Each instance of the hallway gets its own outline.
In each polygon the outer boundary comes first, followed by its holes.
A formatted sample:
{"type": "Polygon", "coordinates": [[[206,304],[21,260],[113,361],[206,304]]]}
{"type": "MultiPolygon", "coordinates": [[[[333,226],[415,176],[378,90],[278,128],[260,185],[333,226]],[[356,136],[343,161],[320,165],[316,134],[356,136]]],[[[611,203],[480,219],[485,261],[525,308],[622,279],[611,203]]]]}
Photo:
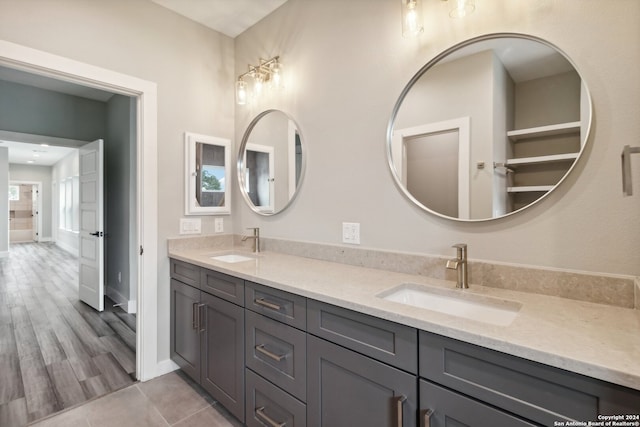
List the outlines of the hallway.
{"type": "Polygon", "coordinates": [[[135,316],[113,307],[113,302],[106,299],[104,312],[99,313],[78,300],[77,258],[50,243],[11,244],[10,257],[0,259],[0,426],[20,426],[110,392],[135,383],[135,331],[136,325],[135,316]]]}

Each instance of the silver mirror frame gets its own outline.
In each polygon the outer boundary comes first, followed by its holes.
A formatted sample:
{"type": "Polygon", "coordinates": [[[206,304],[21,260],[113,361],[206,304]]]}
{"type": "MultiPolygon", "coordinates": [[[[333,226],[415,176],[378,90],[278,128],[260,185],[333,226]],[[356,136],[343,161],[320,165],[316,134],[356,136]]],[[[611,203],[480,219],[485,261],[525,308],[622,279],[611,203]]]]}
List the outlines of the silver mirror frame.
{"type": "Polygon", "coordinates": [[[303,183],[306,172],[306,168],[307,148],[299,124],[287,113],[281,110],[275,109],[270,109],[262,112],[253,119],[248,126],[242,138],[238,153],[237,164],[237,175],[240,192],[243,198],[251,210],[260,215],[265,216],[272,216],[282,212],[290,206],[296,198],[303,183]],[[262,118],[267,115],[275,112],[283,114],[296,126],[302,148],[302,158],[299,182],[297,183],[295,191],[286,204],[277,211],[274,207],[274,212],[266,212],[257,208],[251,200],[245,190],[244,161],[244,154],[252,131],[262,118]]]}
{"type": "Polygon", "coordinates": [[[394,107],[387,127],[386,142],[387,157],[389,169],[396,185],[411,202],[424,211],[445,219],[461,222],[486,222],[508,217],[521,212],[545,199],[550,194],[557,189],[573,170],[582,157],[591,133],[593,118],[593,105],[589,88],[577,66],[567,54],[552,43],[535,36],[519,33],[491,33],[469,39],[454,45],[438,54],[424,65],[410,80],[401,93],[394,107]],[[475,43],[500,38],[512,38],[523,39],[537,42],[553,49],[560,54],[572,65],[586,89],[589,119],[586,128],[583,144],[577,157],[562,178],[555,184],[553,188],[529,204],[506,214],[494,217],[474,219],[463,219],[445,215],[428,208],[413,196],[403,184],[394,166],[393,149],[392,143],[394,126],[399,111],[406,96],[420,78],[428,71],[449,55],[465,47],[475,43]]]}

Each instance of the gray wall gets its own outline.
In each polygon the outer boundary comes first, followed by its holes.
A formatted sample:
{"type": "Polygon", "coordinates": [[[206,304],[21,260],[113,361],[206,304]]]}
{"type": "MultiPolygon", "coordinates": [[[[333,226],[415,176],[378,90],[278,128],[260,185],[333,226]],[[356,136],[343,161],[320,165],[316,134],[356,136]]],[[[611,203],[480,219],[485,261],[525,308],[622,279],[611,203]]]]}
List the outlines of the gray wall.
{"type": "Polygon", "coordinates": [[[9,242],[9,234],[8,225],[9,221],[8,194],[9,176],[8,149],[5,147],[0,147],[0,224],[3,224],[7,226],[0,226],[0,256],[8,256],[9,242]]]}
{"type": "Polygon", "coordinates": [[[136,144],[135,139],[131,140],[132,130],[135,130],[135,123],[132,119],[130,110],[131,98],[124,96],[116,95],[107,102],[107,127],[105,142],[105,211],[106,277],[107,294],[117,302],[129,301],[131,292],[130,288],[136,289],[136,283],[130,283],[131,277],[130,259],[131,255],[129,240],[130,233],[135,232],[135,205],[131,204],[130,193],[135,194],[135,162],[135,152],[131,152],[130,146],[136,144]]]}
{"type": "Polygon", "coordinates": [[[475,12],[464,19],[450,19],[439,1],[424,2],[425,32],[416,39],[405,39],[401,34],[398,1],[290,0],[272,14],[235,39],[237,75],[258,58],[279,55],[289,75],[286,92],[248,107],[236,106],[236,141],[258,111],[275,107],[289,112],[298,122],[309,148],[307,174],[297,200],[285,213],[272,218],[259,218],[246,207],[240,197],[234,197],[233,211],[235,232],[242,233],[245,227],[258,226],[264,236],[336,244],[341,243],[341,222],[361,222],[361,241],[363,247],[450,256],[452,243],[467,242],[471,259],[615,274],[640,275],[640,233],[629,231],[629,224],[638,224],[640,197],[622,197],[620,186],[620,151],[640,134],[640,98],[628,95],[640,93],[640,76],[640,50],[631,48],[628,41],[640,39],[640,1],[618,0],[615,8],[596,0],[514,2],[510,0],[495,0],[478,4],[475,12]],[[532,34],[548,40],[568,53],[586,79],[595,104],[594,124],[585,154],[561,186],[541,202],[522,213],[490,222],[467,224],[441,219],[418,210],[399,193],[388,170],[385,147],[386,129],[394,104],[409,79],[430,59],[452,45],[475,36],[503,31],[532,34]]]}
{"type": "Polygon", "coordinates": [[[48,166],[40,166],[17,164],[9,164],[9,176],[10,181],[22,181],[41,182],[42,184],[40,197],[42,202],[42,207],[39,212],[42,220],[42,228],[39,232],[39,236],[41,240],[51,240],[53,236],[52,233],[52,167],[48,166]]]}
{"type": "Polygon", "coordinates": [[[0,130],[50,136],[72,139],[91,141],[103,137],[105,130],[104,116],[106,109],[106,104],[101,102],[0,80],[0,130]]]}

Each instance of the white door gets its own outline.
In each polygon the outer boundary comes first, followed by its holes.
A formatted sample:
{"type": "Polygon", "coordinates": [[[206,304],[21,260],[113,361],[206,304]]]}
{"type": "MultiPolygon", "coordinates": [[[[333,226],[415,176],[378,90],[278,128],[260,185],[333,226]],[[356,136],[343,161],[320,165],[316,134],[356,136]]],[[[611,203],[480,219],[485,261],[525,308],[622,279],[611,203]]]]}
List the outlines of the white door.
{"type": "Polygon", "coordinates": [[[104,263],[103,172],[103,140],[97,140],[80,148],[79,155],[79,224],[80,228],[79,257],[79,299],[99,311],[104,311],[104,263]]]}

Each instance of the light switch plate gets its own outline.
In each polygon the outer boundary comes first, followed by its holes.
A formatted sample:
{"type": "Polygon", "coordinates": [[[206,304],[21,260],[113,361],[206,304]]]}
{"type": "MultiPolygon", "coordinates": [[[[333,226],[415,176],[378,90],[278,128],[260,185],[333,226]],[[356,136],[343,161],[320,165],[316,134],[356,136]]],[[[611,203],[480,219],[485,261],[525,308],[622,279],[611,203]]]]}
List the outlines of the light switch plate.
{"type": "Polygon", "coordinates": [[[343,243],[356,244],[360,244],[360,223],[342,223],[342,239],[343,243]]]}
{"type": "Polygon", "coordinates": [[[224,219],[220,217],[218,217],[214,219],[214,229],[215,233],[223,233],[224,231],[224,219]]]}
{"type": "Polygon", "coordinates": [[[180,235],[189,234],[201,234],[201,218],[180,218],[180,235]]]}

